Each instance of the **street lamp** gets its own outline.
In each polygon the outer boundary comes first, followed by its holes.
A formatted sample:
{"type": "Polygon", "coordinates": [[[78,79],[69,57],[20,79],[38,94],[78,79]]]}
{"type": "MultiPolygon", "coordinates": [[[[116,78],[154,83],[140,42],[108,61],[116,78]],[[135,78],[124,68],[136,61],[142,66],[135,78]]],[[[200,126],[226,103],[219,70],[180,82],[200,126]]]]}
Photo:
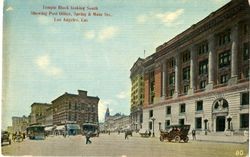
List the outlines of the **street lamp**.
{"type": "Polygon", "coordinates": [[[161,129],[161,122],[159,122],[159,132],[161,129]]]}
{"type": "Polygon", "coordinates": [[[151,119],[153,123],[153,132],[152,137],[155,137],[154,128],[154,121],[156,120],[153,116],[151,119]]]}

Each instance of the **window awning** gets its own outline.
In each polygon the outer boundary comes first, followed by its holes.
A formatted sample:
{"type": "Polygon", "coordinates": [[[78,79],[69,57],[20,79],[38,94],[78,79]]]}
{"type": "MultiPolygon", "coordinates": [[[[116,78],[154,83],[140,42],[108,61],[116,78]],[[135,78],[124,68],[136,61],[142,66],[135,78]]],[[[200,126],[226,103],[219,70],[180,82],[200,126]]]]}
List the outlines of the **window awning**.
{"type": "Polygon", "coordinates": [[[65,126],[63,125],[59,125],[61,126],[57,126],[56,129],[57,130],[65,130],[65,126]]]}
{"type": "Polygon", "coordinates": [[[52,131],[53,127],[54,126],[48,126],[50,127],[45,127],[45,131],[52,131]]]}
{"type": "Polygon", "coordinates": [[[79,130],[80,128],[81,127],[77,124],[67,124],[67,129],[70,130],[70,129],[79,130]]]}

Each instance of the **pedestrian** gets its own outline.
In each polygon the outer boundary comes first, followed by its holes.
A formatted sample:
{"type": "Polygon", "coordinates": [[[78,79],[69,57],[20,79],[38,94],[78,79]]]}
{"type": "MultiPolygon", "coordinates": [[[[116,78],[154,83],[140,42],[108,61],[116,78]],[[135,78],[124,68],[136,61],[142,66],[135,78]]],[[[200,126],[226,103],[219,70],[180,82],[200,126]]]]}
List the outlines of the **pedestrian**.
{"type": "Polygon", "coordinates": [[[193,140],[196,140],[196,130],[194,129],[193,128],[192,133],[193,140]]]}
{"type": "Polygon", "coordinates": [[[87,143],[91,144],[93,142],[90,141],[91,133],[92,132],[89,132],[85,134],[86,140],[86,144],[89,144],[87,143]]]}
{"type": "Polygon", "coordinates": [[[125,140],[128,139],[128,134],[126,130],[125,133],[125,140]]]}

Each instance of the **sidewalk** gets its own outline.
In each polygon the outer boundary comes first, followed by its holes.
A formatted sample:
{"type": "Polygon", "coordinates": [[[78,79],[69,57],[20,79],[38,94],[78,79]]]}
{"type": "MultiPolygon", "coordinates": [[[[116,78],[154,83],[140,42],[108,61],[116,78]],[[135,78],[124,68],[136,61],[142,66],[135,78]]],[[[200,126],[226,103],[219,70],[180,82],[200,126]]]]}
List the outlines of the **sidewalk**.
{"type": "MultiPolygon", "coordinates": [[[[248,136],[232,135],[229,136],[225,135],[211,135],[207,134],[209,135],[196,135],[196,141],[204,141],[208,142],[209,141],[213,142],[230,143],[239,143],[243,144],[244,143],[249,142],[249,138],[248,136]]],[[[193,139],[191,135],[189,135],[189,139],[191,140],[193,139]]]]}

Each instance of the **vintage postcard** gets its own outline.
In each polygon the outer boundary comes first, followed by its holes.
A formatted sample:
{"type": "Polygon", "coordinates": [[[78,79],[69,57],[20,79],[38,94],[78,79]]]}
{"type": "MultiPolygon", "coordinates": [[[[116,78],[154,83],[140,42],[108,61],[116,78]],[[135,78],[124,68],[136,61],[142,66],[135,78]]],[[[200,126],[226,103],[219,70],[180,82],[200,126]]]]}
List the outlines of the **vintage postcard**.
{"type": "Polygon", "coordinates": [[[4,0],[3,5],[3,12],[2,89],[1,154],[5,156],[86,156],[131,157],[244,157],[249,155],[249,61],[250,39],[250,0],[156,0],[52,0],[4,0]]]}

